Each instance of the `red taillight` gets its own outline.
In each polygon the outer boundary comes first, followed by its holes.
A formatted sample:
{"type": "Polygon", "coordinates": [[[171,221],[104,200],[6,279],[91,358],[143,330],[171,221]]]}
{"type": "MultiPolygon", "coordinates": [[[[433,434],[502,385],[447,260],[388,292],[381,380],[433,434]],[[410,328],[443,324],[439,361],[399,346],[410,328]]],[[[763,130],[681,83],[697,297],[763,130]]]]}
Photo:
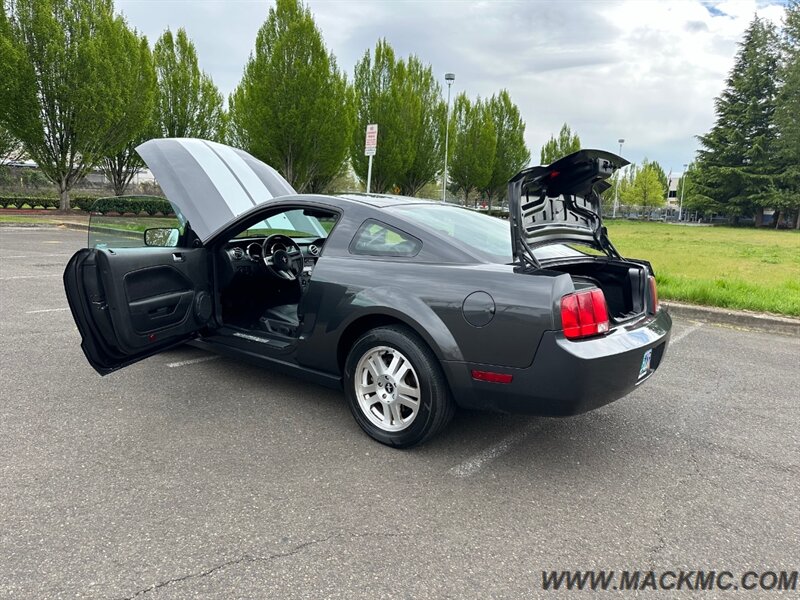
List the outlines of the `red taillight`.
{"type": "Polygon", "coordinates": [[[562,326],[565,336],[569,339],[582,338],[607,332],[609,328],[609,321],[606,301],[602,291],[597,288],[567,295],[561,298],[561,316],[562,326]]]}
{"type": "Polygon", "coordinates": [[[507,384],[512,382],[513,376],[509,374],[500,373],[475,370],[471,370],[471,375],[473,379],[493,383],[498,383],[507,384]]]}
{"type": "Polygon", "coordinates": [[[654,276],[650,276],[649,278],[650,294],[653,310],[654,313],[658,311],[659,307],[658,293],[657,290],[656,280],[654,276]]]}

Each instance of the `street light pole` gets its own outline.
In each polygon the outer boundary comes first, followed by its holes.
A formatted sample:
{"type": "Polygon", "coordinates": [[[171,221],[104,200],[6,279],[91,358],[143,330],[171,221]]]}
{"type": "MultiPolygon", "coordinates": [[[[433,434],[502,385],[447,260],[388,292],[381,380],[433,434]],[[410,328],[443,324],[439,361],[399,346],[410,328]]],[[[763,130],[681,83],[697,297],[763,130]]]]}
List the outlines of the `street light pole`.
{"type": "Polygon", "coordinates": [[[455,73],[446,73],[445,78],[448,88],[446,116],[445,128],[446,136],[445,144],[444,167],[442,183],[442,202],[446,202],[447,165],[448,159],[449,137],[449,126],[450,104],[451,87],[455,79],[455,73]]]}
{"type": "MultiPolygon", "coordinates": [[[[617,183],[615,187],[615,197],[613,205],[612,218],[616,218],[616,214],[618,206],[619,200],[619,183],[620,173],[618,169],[617,174],[617,183]]],[[[622,148],[625,141],[623,138],[618,139],[619,147],[619,151],[618,155],[621,156],[622,154],[622,148]]]]}
{"type": "Polygon", "coordinates": [[[679,212],[678,221],[680,222],[682,219],[682,206],[685,192],[687,172],[688,168],[688,164],[684,164],[684,172],[681,179],[681,195],[679,205],[679,212]]]}

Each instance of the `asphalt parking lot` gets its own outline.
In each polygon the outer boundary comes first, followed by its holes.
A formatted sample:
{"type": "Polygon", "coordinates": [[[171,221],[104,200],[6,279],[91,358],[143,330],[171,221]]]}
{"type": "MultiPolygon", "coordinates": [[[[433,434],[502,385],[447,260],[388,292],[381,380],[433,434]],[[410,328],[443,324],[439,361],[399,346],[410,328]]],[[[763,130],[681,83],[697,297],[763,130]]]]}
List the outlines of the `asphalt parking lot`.
{"type": "Polygon", "coordinates": [[[63,291],[61,275],[69,255],[86,242],[84,232],[0,227],[0,598],[183,598],[192,596],[258,598],[529,598],[558,596],[541,590],[542,569],[725,569],[733,571],[798,568],[800,553],[800,339],[676,320],[673,342],[658,374],[629,397],[589,414],[564,420],[461,412],[442,436],[412,451],[391,450],[372,441],[359,431],[339,393],[187,347],[145,361],[101,379],[84,359],[63,291]]]}

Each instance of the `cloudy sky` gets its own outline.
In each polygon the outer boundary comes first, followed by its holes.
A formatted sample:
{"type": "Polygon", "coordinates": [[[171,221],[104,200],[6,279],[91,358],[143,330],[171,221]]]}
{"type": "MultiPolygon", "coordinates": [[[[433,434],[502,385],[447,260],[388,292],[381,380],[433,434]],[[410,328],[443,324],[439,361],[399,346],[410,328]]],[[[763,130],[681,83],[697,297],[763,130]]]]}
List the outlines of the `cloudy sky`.
{"type": "MultiPolygon", "coordinates": [[[[779,0],[663,1],[639,1],[564,0],[552,2],[488,0],[307,0],[325,40],[343,69],[352,75],[354,63],[381,37],[386,37],[400,55],[414,53],[433,65],[434,73],[456,72],[453,94],[465,91],[471,96],[487,96],[507,87],[527,123],[526,138],[536,162],[541,145],[567,121],[581,136],[583,146],[618,150],[617,138],[624,138],[623,156],[637,163],[646,157],[660,161],[665,170],[677,172],[693,157],[697,144],[693,136],[706,132],[713,123],[713,99],[721,91],[742,34],[755,13],[779,24],[784,10],[779,0]]],[[[237,85],[258,31],[272,3],[266,0],[117,0],[116,7],[153,43],[164,29],[184,27],[197,46],[200,64],[226,95],[237,85]]]]}

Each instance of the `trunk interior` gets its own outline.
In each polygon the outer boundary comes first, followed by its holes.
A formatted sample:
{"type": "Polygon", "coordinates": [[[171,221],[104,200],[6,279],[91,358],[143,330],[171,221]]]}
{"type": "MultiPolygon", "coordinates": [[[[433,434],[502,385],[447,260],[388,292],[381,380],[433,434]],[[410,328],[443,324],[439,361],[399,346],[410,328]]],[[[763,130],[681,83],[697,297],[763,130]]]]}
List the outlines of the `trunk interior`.
{"type": "Polygon", "coordinates": [[[592,287],[599,287],[605,295],[610,317],[614,322],[620,322],[636,317],[645,311],[645,295],[648,284],[648,273],[646,267],[640,264],[628,261],[608,259],[589,259],[552,265],[548,264],[547,269],[571,274],[576,290],[592,287]]]}

